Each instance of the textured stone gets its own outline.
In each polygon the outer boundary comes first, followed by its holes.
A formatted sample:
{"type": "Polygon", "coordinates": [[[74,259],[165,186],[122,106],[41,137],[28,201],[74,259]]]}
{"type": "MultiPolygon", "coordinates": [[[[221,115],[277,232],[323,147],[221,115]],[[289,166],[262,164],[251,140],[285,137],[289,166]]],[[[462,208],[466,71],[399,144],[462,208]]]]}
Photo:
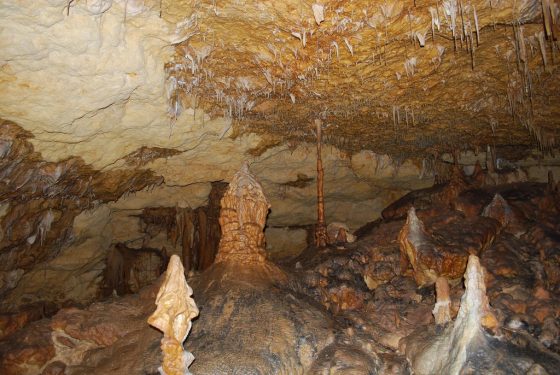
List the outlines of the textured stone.
{"type": "Polygon", "coordinates": [[[220,223],[222,234],[215,262],[230,261],[241,263],[263,262],[266,258],[264,230],[270,205],[265,196],[261,185],[249,171],[248,165],[244,164],[240,171],[235,174],[221,201],[220,223]]]}
{"type": "Polygon", "coordinates": [[[451,320],[450,309],[450,304],[449,285],[447,279],[444,277],[438,277],[435,284],[437,301],[432,312],[434,316],[435,322],[438,325],[446,324],[451,320]]]}
{"type": "Polygon", "coordinates": [[[438,276],[445,276],[455,279],[462,273],[465,268],[467,259],[466,253],[458,252],[452,249],[442,249],[437,246],[426,231],[422,222],[416,215],[414,208],[410,208],[407,221],[399,235],[399,242],[401,245],[401,269],[405,269],[408,261],[412,266],[416,282],[420,285],[434,284],[438,276]]]}
{"type": "Polygon", "coordinates": [[[414,372],[420,374],[459,374],[466,365],[470,347],[477,345],[482,336],[482,328],[496,329],[497,321],[489,306],[484,279],[484,272],[477,257],[471,254],[465,274],[465,292],[461,300],[461,305],[455,322],[441,336],[437,336],[428,342],[422,342],[422,345],[416,345],[412,341],[408,341],[407,350],[407,357],[411,361],[414,372]],[[448,354],[444,356],[440,354],[444,352],[448,354]]]}
{"type": "Polygon", "coordinates": [[[148,319],[149,324],[155,327],[163,332],[164,336],[161,342],[161,346],[163,354],[162,373],[168,375],[177,375],[190,374],[188,368],[194,359],[193,355],[183,349],[183,342],[189,333],[192,326],[192,320],[200,313],[193,299],[191,298],[192,290],[187,283],[184,274],[184,269],[178,256],[173,255],[170,260],[162,285],[158,293],[156,300],[157,309],[148,319]]]}

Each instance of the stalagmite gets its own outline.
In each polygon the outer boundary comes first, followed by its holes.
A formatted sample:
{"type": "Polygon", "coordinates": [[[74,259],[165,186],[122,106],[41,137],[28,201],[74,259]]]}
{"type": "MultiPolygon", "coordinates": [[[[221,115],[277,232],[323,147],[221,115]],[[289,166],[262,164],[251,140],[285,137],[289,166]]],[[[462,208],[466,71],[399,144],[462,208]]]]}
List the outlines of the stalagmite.
{"type": "Polygon", "coordinates": [[[165,375],[181,375],[190,374],[188,368],[194,359],[192,354],[184,350],[183,343],[191,329],[192,324],[191,320],[198,316],[199,311],[192,297],[192,290],[187,283],[184,274],[184,269],[178,256],[172,255],[163,282],[156,299],[157,310],[147,319],[149,324],[163,332],[164,336],[160,343],[163,354],[163,362],[160,372],[165,375]]]}
{"type": "Polygon", "coordinates": [[[263,192],[262,186],[250,172],[247,163],[244,163],[239,172],[235,174],[221,201],[221,212],[219,220],[221,227],[222,234],[216,259],[216,263],[232,260],[241,263],[263,262],[266,258],[264,229],[270,205],[263,192]]]}
{"type": "Polygon", "coordinates": [[[434,245],[425,230],[422,222],[416,215],[415,209],[413,207],[408,210],[407,222],[399,234],[399,242],[401,245],[401,273],[405,270],[409,262],[414,270],[414,278],[419,285],[429,284],[435,282],[437,275],[434,270],[425,267],[420,260],[422,254],[433,253],[434,245]]]}
{"type": "Polygon", "coordinates": [[[488,298],[486,294],[486,288],[484,276],[485,272],[477,256],[471,255],[468,262],[466,271],[464,276],[465,280],[465,292],[461,300],[461,305],[455,322],[453,331],[454,335],[465,334],[467,329],[474,328],[478,329],[482,328],[493,329],[497,328],[497,320],[490,307],[488,298]]]}
{"type": "Polygon", "coordinates": [[[484,209],[481,216],[492,218],[498,220],[503,227],[507,226],[510,222],[514,220],[512,209],[502,196],[496,193],[493,199],[484,209]]]}
{"type": "MultiPolygon", "coordinates": [[[[443,276],[453,280],[459,279],[463,273],[465,269],[467,261],[468,253],[466,248],[450,248],[445,242],[432,238],[425,228],[423,223],[417,216],[414,207],[411,207],[408,212],[407,220],[400,232],[398,238],[400,246],[401,272],[406,273],[409,262],[413,269],[413,276],[416,282],[420,286],[424,286],[434,284],[439,277],[443,276]]],[[[483,240],[479,246],[486,247],[486,241],[483,240]]]]}
{"type": "Polygon", "coordinates": [[[317,216],[317,222],[315,230],[315,245],[318,247],[325,247],[327,243],[327,228],[325,222],[324,197],[323,189],[324,173],[321,156],[322,144],[322,136],[321,132],[322,122],[319,118],[315,120],[317,140],[317,216]]]}
{"type": "Polygon", "coordinates": [[[486,158],[486,166],[488,173],[492,173],[492,174],[496,173],[496,158],[494,149],[489,145],[487,145],[486,158]]]}
{"type": "Polygon", "coordinates": [[[554,192],[557,187],[557,186],[554,179],[554,175],[552,171],[550,169],[547,174],[547,187],[549,192],[554,192]]]}
{"type": "Polygon", "coordinates": [[[338,222],[331,222],[327,227],[327,240],[329,244],[340,243],[338,244],[348,243],[352,243],[357,239],[350,231],[350,230],[346,224],[338,222]]]}
{"type": "Polygon", "coordinates": [[[447,279],[444,277],[439,277],[436,281],[436,293],[437,301],[432,312],[434,316],[436,325],[442,325],[448,323],[451,319],[450,310],[450,306],[449,285],[447,279]]]}
{"type": "MultiPolygon", "coordinates": [[[[406,347],[407,356],[411,363],[414,374],[460,374],[466,367],[469,354],[486,338],[482,328],[493,330],[497,328],[497,320],[490,308],[484,279],[484,271],[477,256],[470,255],[465,274],[465,292],[461,300],[461,305],[456,319],[453,326],[449,327],[440,336],[432,337],[429,343],[421,345],[410,345],[406,347]]],[[[411,337],[409,343],[415,342],[411,337]]]]}
{"type": "Polygon", "coordinates": [[[482,334],[482,328],[495,329],[498,323],[496,318],[490,308],[488,298],[486,294],[486,287],[484,279],[484,271],[477,256],[470,255],[465,274],[465,292],[461,300],[461,306],[451,332],[448,338],[451,352],[447,358],[444,358],[439,368],[441,373],[450,374],[459,374],[464,363],[467,357],[467,350],[470,344],[474,343],[475,338],[482,334]]]}

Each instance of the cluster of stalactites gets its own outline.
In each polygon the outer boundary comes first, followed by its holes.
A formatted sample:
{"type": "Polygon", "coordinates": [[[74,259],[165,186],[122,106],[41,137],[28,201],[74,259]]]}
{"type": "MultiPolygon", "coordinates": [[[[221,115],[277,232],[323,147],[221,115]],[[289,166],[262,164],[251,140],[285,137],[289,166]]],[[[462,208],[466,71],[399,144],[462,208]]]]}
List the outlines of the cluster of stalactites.
{"type": "Polygon", "coordinates": [[[262,186],[250,172],[247,164],[244,164],[239,172],[235,174],[228,188],[221,201],[221,211],[219,220],[222,234],[216,259],[216,263],[231,260],[243,263],[261,262],[266,259],[264,229],[270,205],[263,192],[262,186]]]}

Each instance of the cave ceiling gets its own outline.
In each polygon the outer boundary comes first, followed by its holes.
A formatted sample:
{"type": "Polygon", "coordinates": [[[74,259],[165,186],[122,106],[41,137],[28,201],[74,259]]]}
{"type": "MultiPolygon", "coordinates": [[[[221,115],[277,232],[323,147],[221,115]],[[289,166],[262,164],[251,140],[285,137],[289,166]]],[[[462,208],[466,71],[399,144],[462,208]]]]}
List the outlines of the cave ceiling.
{"type": "Polygon", "coordinates": [[[315,139],[310,125],[315,118],[323,119],[326,142],[351,152],[364,148],[403,157],[462,149],[478,149],[487,145],[509,146],[511,158],[516,158],[512,151],[538,147],[544,151],[552,150],[559,135],[560,85],[558,64],[559,4],[552,1],[471,0],[417,1],[232,1],[215,0],[211,1],[162,1],[161,17],[176,23],[181,42],[176,44],[174,56],[165,66],[167,77],[166,90],[172,123],[185,107],[202,109],[212,116],[224,116],[232,121],[234,134],[253,132],[264,136],[263,148],[285,142],[292,144],[315,139]]]}

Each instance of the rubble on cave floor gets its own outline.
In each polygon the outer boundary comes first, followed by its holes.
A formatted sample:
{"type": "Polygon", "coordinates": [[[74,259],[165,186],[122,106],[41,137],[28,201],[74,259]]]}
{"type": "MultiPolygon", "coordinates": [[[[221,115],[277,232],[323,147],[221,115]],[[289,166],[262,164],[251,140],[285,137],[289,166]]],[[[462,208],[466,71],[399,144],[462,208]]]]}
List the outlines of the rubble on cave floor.
{"type": "MultiPolygon", "coordinates": [[[[353,243],[337,242],[320,249],[310,247],[302,255],[281,267],[267,259],[262,234],[268,204],[257,181],[245,169],[237,174],[223,198],[220,222],[224,231],[214,264],[189,278],[200,313],[184,346],[196,357],[190,369],[194,374],[275,374],[333,374],[406,373],[431,374],[476,373],[553,374],[560,365],[559,327],[560,307],[560,250],[559,191],[556,185],[525,183],[484,187],[466,183],[445,202],[440,198],[449,185],[415,192],[393,205],[399,213],[367,226],[353,243]]],[[[8,336],[0,345],[0,373],[5,374],[155,374],[161,363],[160,334],[145,323],[153,311],[158,282],[135,293],[82,308],[63,309],[51,318],[39,320],[8,336]]]]}

